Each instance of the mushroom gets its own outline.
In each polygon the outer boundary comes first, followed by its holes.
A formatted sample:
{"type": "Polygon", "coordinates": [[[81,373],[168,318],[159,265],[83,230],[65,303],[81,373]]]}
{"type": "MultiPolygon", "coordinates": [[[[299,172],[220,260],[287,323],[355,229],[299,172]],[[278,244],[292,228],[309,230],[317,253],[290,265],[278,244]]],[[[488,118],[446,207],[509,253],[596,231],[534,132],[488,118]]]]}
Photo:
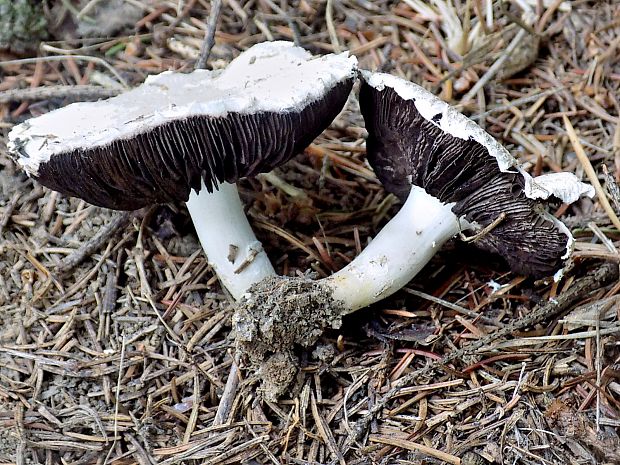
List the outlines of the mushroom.
{"type": "Polygon", "coordinates": [[[345,104],[356,76],[356,59],[346,53],[316,57],[291,43],[279,41],[257,44],[240,55],[221,71],[196,70],[190,73],[166,72],[147,78],[144,84],[128,92],[104,101],[73,104],[27,121],[13,128],[9,135],[9,150],[28,174],[47,187],[107,208],[129,210],[155,203],[185,200],[208,260],[235,300],[253,284],[276,273],[248,224],[234,183],[241,178],[271,170],[302,150],[331,123],[345,104]]]}
{"type": "Polygon", "coordinates": [[[339,327],[343,316],[391,295],[412,279],[449,238],[468,232],[465,240],[503,256],[514,271],[539,277],[551,275],[560,268],[572,249],[573,239],[565,225],[545,211],[541,200],[554,196],[567,203],[573,202],[584,194],[593,196],[593,188],[581,182],[571,173],[549,174],[534,178],[522,169],[508,151],[475,123],[421,87],[391,75],[362,71],[360,105],[368,133],[366,156],[387,189],[405,200],[403,206],[355,260],[333,275],[318,281],[295,278],[270,278],[251,289],[238,307],[234,320],[238,335],[238,345],[252,362],[268,373],[274,359],[280,367],[284,357],[294,362],[292,347],[296,344],[308,346],[314,343],[325,327],[339,327]]]}

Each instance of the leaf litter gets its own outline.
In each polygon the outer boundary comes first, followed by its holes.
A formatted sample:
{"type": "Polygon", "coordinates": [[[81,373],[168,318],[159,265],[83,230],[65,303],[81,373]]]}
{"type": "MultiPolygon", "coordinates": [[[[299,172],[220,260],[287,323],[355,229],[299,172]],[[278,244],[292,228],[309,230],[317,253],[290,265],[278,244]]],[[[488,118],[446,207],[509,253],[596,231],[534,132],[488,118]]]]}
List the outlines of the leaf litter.
{"type": "MultiPolygon", "coordinates": [[[[256,390],[258,380],[236,359],[232,327],[233,306],[205,261],[183,205],[161,206],[126,217],[38,187],[15,167],[0,144],[0,461],[15,463],[295,463],[620,463],[620,383],[618,251],[620,233],[614,225],[614,187],[620,180],[620,112],[619,5],[615,2],[529,2],[531,15],[522,19],[525,2],[430,2],[424,12],[415,1],[360,0],[280,2],[224,0],[207,66],[219,69],[251,44],[270,39],[294,40],[315,53],[349,49],[365,68],[392,73],[420,83],[469,115],[507,147],[532,175],[563,170],[599,178],[598,194],[611,197],[605,206],[597,197],[558,207],[554,213],[569,225],[577,240],[571,268],[559,283],[513,276],[499,260],[451,243],[402,292],[346,319],[319,338],[319,346],[295,350],[299,371],[292,388],[277,401],[256,390]],[[518,54],[506,52],[520,33],[518,54]]],[[[349,262],[399,207],[383,190],[365,162],[363,123],[353,96],[346,110],[313,145],[269,178],[242,181],[240,189],[251,223],[280,274],[299,277],[309,271],[322,278],[349,262]]],[[[33,61],[17,55],[31,46],[1,52],[0,130],[72,101],[92,99],[166,69],[190,70],[199,53],[208,23],[210,1],[197,0],[182,2],[127,2],[142,7],[141,20],[105,39],[66,39],[38,44],[41,58],[33,61]]],[[[94,17],[85,1],[70,10],[65,1],[48,15],[94,17]]]]}

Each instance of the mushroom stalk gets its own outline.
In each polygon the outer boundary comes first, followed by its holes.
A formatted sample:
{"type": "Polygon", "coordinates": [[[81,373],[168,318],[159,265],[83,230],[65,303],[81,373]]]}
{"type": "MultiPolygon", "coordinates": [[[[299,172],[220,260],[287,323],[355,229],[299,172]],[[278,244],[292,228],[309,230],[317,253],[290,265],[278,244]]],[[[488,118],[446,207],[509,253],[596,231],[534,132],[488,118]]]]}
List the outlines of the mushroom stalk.
{"type": "Polygon", "coordinates": [[[246,217],[235,185],[223,182],[210,194],[203,184],[198,194],[192,191],[186,205],[192,218],[198,236],[208,261],[223,284],[235,300],[239,300],[250,287],[266,278],[276,276],[275,271],[261,244],[256,238],[246,217]]]}
{"type": "Polygon", "coordinates": [[[379,233],[355,260],[339,271],[324,280],[325,284],[332,288],[332,299],[343,303],[343,314],[350,313],[383,299],[406,285],[430,260],[446,241],[470,226],[465,220],[457,218],[451,209],[453,204],[444,204],[417,186],[413,186],[405,203],[393,219],[387,223],[379,233]]]}

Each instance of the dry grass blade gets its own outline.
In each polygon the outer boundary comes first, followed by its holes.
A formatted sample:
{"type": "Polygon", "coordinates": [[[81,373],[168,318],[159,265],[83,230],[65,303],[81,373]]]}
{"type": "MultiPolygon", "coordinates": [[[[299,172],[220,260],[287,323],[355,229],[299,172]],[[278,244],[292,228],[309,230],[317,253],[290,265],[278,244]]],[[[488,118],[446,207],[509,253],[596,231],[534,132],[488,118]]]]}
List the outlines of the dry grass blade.
{"type": "Polygon", "coordinates": [[[346,465],[346,462],[336,443],[332,433],[328,425],[319,412],[317,406],[315,397],[311,394],[311,410],[319,433],[322,439],[323,439],[332,455],[336,458],[341,465],[346,465]]]}
{"type": "Polygon", "coordinates": [[[472,100],[484,86],[491,79],[498,73],[506,61],[519,45],[528,33],[525,29],[520,29],[520,30],[500,56],[487,71],[461,100],[462,103],[472,100]]]}
{"type": "Polygon", "coordinates": [[[616,215],[607,198],[605,191],[599,182],[598,177],[591,164],[568,117],[567,118],[564,114],[563,119],[566,130],[578,158],[584,169],[589,180],[595,188],[599,201],[609,218],[616,228],[620,231],[620,220],[616,215]]]}
{"type": "Polygon", "coordinates": [[[370,435],[369,440],[373,442],[390,445],[396,447],[421,453],[435,458],[441,461],[454,465],[461,465],[462,463],[460,458],[425,445],[417,443],[404,439],[389,437],[382,435],[370,435]]]}

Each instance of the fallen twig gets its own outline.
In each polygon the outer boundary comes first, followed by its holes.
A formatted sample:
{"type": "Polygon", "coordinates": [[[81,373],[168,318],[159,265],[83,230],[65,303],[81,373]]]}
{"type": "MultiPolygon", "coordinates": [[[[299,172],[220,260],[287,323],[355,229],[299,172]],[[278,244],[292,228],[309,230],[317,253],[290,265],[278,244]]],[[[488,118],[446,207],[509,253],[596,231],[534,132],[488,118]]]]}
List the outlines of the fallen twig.
{"type": "Polygon", "coordinates": [[[229,415],[236,395],[239,382],[239,370],[237,365],[233,360],[224,390],[215,415],[212,426],[218,426],[225,423],[229,415]]]}
{"type": "Polygon", "coordinates": [[[194,69],[205,69],[211,51],[215,43],[215,35],[217,24],[221,10],[222,2],[221,0],[213,0],[211,3],[211,10],[209,15],[208,24],[204,39],[200,51],[199,57],[195,64],[194,69]]]}
{"type": "Polygon", "coordinates": [[[69,98],[81,101],[94,100],[112,97],[121,93],[121,89],[90,85],[59,85],[55,86],[50,86],[31,88],[8,90],[0,93],[0,104],[8,103],[14,101],[33,101],[44,100],[52,98],[69,98]]]}
{"type": "Polygon", "coordinates": [[[122,212],[117,215],[108,223],[95,235],[74,252],[63,259],[61,263],[58,265],[57,269],[60,274],[65,274],[72,270],[89,256],[100,248],[116,233],[127,225],[132,217],[136,216],[137,212],[122,212]]]}

